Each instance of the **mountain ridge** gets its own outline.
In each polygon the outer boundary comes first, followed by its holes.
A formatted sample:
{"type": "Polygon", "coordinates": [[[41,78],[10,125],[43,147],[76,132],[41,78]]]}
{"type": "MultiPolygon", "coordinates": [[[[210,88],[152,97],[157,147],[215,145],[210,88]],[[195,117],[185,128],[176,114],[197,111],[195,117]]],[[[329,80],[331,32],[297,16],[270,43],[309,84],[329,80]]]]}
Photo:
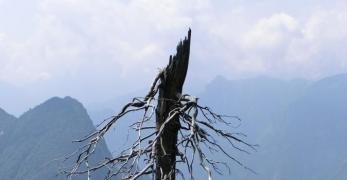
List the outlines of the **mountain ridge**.
{"type": "MultiPolygon", "coordinates": [[[[239,116],[242,120],[242,125],[238,131],[248,134],[248,142],[261,145],[258,151],[249,156],[244,156],[237,152],[233,152],[243,163],[260,174],[256,175],[241,170],[237,165],[232,167],[232,177],[236,179],[245,180],[255,179],[262,180],[276,179],[287,180],[287,179],[310,180],[333,178],[332,180],[341,180],[347,178],[346,173],[336,171],[340,166],[345,168],[345,160],[347,149],[347,144],[341,138],[347,135],[345,131],[347,115],[344,113],[347,106],[347,74],[340,74],[335,76],[327,77],[317,81],[311,81],[298,79],[292,80],[283,80],[274,78],[264,77],[241,80],[229,80],[223,77],[217,78],[210,83],[200,95],[198,95],[200,103],[210,106],[217,113],[239,116]]],[[[42,122],[48,122],[50,126],[54,126],[54,117],[59,116],[59,113],[74,112],[88,112],[81,103],[70,97],[60,98],[54,97],[37,106],[43,105],[42,111],[51,111],[58,107],[61,108],[56,113],[38,113],[46,117],[36,124],[43,124],[42,128],[48,128],[42,122]],[[68,108],[61,105],[68,102],[68,108]]],[[[113,130],[106,139],[109,137],[108,142],[115,142],[114,146],[119,148],[120,136],[112,134],[113,130]]],[[[20,116],[23,120],[30,119],[35,114],[32,109],[20,116]]],[[[128,133],[120,125],[125,122],[121,121],[115,133],[122,134],[128,133]]],[[[109,109],[115,109],[121,107],[121,103],[117,101],[109,109]]],[[[215,174],[217,179],[231,179],[227,176],[219,176],[215,174]]],[[[81,116],[73,115],[74,119],[78,117],[90,118],[88,114],[81,116]]],[[[67,124],[70,119],[65,119],[63,124],[67,124]]]]}
{"type": "MultiPolygon", "coordinates": [[[[68,97],[63,98],[53,97],[24,113],[17,119],[13,129],[7,136],[8,140],[5,142],[0,140],[0,145],[4,145],[3,151],[0,151],[0,174],[6,179],[20,180],[24,179],[29,180],[41,180],[52,179],[52,180],[65,179],[62,175],[56,176],[59,174],[58,170],[73,163],[71,160],[64,164],[62,161],[66,155],[78,149],[79,145],[71,141],[82,137],[95,129],[90,118],[82,104],[75,99],[68,97]],[[60,160],[55,161],[58,157],[60,160]]],[[[111,155],[104,141],[98,145],[96,156],[89,162],[92,164],[111,155]]],[[[101,171],[93,175],[93,178],[99,179],[104,177],[105,171],[101,171]]],[[[81,179],[86,178],[81,176],[72,179],[81,179]]]]}

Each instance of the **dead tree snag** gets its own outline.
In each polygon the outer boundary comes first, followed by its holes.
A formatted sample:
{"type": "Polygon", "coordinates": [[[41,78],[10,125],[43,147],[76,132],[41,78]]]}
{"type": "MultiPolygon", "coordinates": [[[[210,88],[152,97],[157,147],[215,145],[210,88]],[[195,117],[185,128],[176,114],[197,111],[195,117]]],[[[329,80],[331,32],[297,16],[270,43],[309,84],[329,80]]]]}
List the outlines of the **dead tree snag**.
{"type": "MultiPolygon", "coordinates": [[[[157,106],[156,113],[156,126],[157,132],[168,117],[170,112],[176,108],[178,99],[181,95],[183,86],[188,69],[190,48],[191,34],[191,30],[188,30],[188,37],[181,41],[177,47],[177,54],[170,58],[169,63],[165,69],[164,69],[160,78],[161,83],[159,87],[159,93],[157,106]]],[[[166,126],[163,130],[163,133],[158,142],[156,143],[155,150],[157,158],[156,167],[156,180],[167,179],[175,180],[175,172],[171,170],[176,169],[176,155],[177,153],[176,148],[177,138],[178,132],[180,128],[179,116],[175,115],[173,118],[166,126]]]]}
{"type": "Polygon", "coordinates": [[[220,129],[215,124],[223,124],[223,127],[230,127],[230,119],[239,120],[239,117],[221,115],[214,112],[208,107],[199,105],[197,98],[187,94],[183,94],[182,90],[188,69],[191,37],[191,30],[188,30],[188,36],[178,44],[176,55],[170,57],[169,63],[156,77],[149,91],[145,97],[141,98],[135,98],[123,107],[119,113],[107,119],[97,127],[96,131],[75,142],[84,142],[85,144],[73,154],[69,158],[77,156],[74,165],[64,171],[67,178],[82,174],[90,174],[95,171],[106,168],[108,172],[105,179],[110,179],[115,176],[133,180],[146,175],[151,175],[157,180],[175,180],[177,174],[194,180],[193,165],[197,162],[205,171],[209,180],[212,179],[212,170],[220,174],[219,165],[229,169],[228,163],[218,161],[208,157],[207,151],[211,153],[219,152],[223,154],[228,158],[246,169],[248,168],[239,161],[224,147],[227,143],[236,150],[243,152],[248,153],[247,149],[255,149],[255,145],[250,144],[244,141],[244,134],[220,129]],[[111,127],[119,120],[127,114],[136,111],[144,112],[142,118],[129,126],[137,135],[137,139],[118,155],[114,157],[109,157],[94,165],[88,164],[88,160],[93,154],[97,145],[111,127]],[[186,168],[188,174],[183,174],[182,170],[176,167],[176,163],[182,163],[186,168]],[[216,140],[216,136],[227,142],[219,144],[216,140]],[[193,157],[198,156],[198,160],[193,157]]]}

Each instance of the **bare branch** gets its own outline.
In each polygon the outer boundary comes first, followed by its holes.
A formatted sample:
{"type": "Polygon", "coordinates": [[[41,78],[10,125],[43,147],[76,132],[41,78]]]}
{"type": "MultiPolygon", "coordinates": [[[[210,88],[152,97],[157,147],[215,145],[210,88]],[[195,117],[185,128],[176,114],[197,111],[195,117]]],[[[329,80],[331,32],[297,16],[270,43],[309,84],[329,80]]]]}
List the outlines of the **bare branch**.
{"type": "Polygon", "coordinates": [[[222,162],[214,160],[208,157],[208,153],[213,153],[220,152],[227,157],[242,167],[251,170],[240,161],[234,157],[227,147],[221,143],[217,142],[216,138],[223,140],[235,150],[249,154],[251,150],[256,150],[257,145],[251,144],[242,139],[247,136],[238,132],[232,132],[218,128],[220,123],[224,127],[235,128],[239,126],[231,126],[235,124],[227,120],[242,121],[236,116],[230,116],[218,114],[213,111],[208,107],[199,105],[196,97],[186,94],[181,93],[188,65],[190,38],[190,30],[187,37],[177,48],[177,55],[170,58],[170,64],[156,76],[147,94],[142,98],[134,98],[120,109],[122,110],[116,115],[106,119],[97,126],[97,130],[82,138],[74,142],[85,144],[74,153],[67,158],[71,158],[77,156],[73,166],[64,171],[65,175],[69,179],[73,176],[81,174],[87,174],[90,178],[90,174],[98,170],[103,169],[107,170],[106,180],[116,176],[122,176],[123,179],[129,179],[134,180],[147,175],[157,176],[156,179],[169,180],[174,180],[176,172],[185,180],[185,174],[176,168],[176,163],[181,163],[186,167],[189,174],[187,178],[194,179],[193,171],[193,167],[196,162],[205,170],[209,180],[211,180],[213,170],[221,174],[219,166],[224,166],[230,173],[230,168],[227,162],[222,162]],[[111,127],[115,126],[117,122],[128,114],[134,112],[139,112],[143,113],[139,120],[129,126],[137,137],[129,146],[114,157],[110,157],[100,161],[96,164],[92,165],[90,160],[98,145],[104,137],[111,127]],[[163,91],[163,86],[167,86],[171,87],[167,91],[163,91]],[[154,117],[156,123],[154,128],[154,117]],[[165,162],[166,160],[175,162],[165,162]],[[165,141],[170,140],[169,144],[165,141]],[[194,158],[197,154],[198,159],[194,158]]]}

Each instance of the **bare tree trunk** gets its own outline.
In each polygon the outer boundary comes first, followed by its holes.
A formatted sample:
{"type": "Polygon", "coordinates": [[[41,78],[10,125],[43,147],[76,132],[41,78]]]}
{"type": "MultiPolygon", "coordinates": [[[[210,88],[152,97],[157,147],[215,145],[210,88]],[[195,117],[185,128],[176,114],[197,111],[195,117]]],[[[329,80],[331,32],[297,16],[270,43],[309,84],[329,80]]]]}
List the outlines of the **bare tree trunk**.
{"type": "MultiPolygon", "coordinates": [[[[182,89],[188,69],[191,37],[191,31],[189,28],[188,36],[178,44],[176,55],[170,57],[170,61],[166,68],[159,72],[151,86],[149,91],[144,98],[134,98],[129,102],[123,106],[122,110],[117,114],[103,121],[100,127],[95,131],[74,142],[88,142],[70,156],[78,156],[72,168],[62,172],[66,174],[67,179],[77,175],[88,174],[97,170],[108,169],[106,179],[122,175],[124,179],[135,179],[153,173],[152,176],[157,180],[175,180],[176,176],[176,172],[180,173],[176,167],[176,156],[186,169],[187,168],[190,179],[194,179],[193,166],[194,162],[194,157],[198,154],[200,167],[206,172],[208,179],[212,179],[211,169],[220,172],[219,165],[222,165],[230,171],[230,168],[225,161],[216,161],[208,157],[201,145],[204,144],[209,150],[214,149],[220,152],[227,158],[235,162],[246,169],[254,172],[233,156],[228,151],[223,145],[226,144],[237,150],[245,153],[249,153],[246,147],[256,150],[257,145],[249,144],[243,140],[244,134],[229,132],[223,129],[217,129],[216,124],[228,126],[232,123],[225,118],[240,120],[237,116],[231,116],[221,115],[214,112],[208,107],[199,105],[196,97],[186,94],[182,94],[182,89]],[[135,112],[143,112],[143,117],[129,127],[138,134],[137,139],[117,156],[101,160],[94,166],[88,166],[88,161],[94,153],[97,146],[111,127],[126,115],[135,112]],[[153,130],[153,111],[155,111],[156,121],[155,131],[148,131],[148,129],[153,130]],[[216,142],[213,136],[221,137],[226,143],[220,143],[216,142]],[[153,106],[153,101],[157,101],[157,107],[153,106]],[[143,129],[150,133],[141,134],[143,129]],[[197,119],[199,111],[202,115],[197,119]],[[85,168],[84,163],[89,167],[85,168]]],[[[185,179],[186,175],[180,174],[185,179]]]]}
{"type": "MultiPolygon", "coordinates": [[[[177,53],[174,57],[170,56],[170,60],[168,65],[163,71],[161,78],[161,85],[159,86],[159,90],[158,103],[156,111],[156,129],[159,130],[162,125],[169,115],[168,113],[172,110],[177,106],[178,95],[182,93],[182,89],[185,79],[187,72],[189,61],[190,46],[191,34],[190,28],[188,32],[188,37],[184,37],[186,38],[178,44],[177,49],[177,53]]],[[[160,139],[156,144],[155,152],[157,157],[156,162],[156,180],[175,180],[176,159],[177,149],[176,147],[178,130],[180,129],[179,116],[175,116],[164,128],[163,134],[160,139]]]]}

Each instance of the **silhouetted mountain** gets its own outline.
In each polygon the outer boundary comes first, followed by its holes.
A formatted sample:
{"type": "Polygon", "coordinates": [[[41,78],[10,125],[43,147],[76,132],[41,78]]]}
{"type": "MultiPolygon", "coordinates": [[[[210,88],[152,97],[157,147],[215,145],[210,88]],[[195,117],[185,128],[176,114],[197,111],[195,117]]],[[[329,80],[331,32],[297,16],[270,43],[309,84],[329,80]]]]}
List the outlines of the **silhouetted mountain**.
{"type": "Polygon", "coordinates": [[[347,143],[343,137],[347,137],[347,115],[346,111],[347,103],[347,75],[343,74],[323,79],[310,86],[305,95],[292,105],[288,110],[287,123],[285,131],[286,137],[284,140],[288,146],[283,153],[289,155],[287,161],[282,163],[281,171],[285,169],[284,174],[291,175],[291,178],[281,178],[284,179],[300,179],[304,180],[327,179],[334,179],[339,176],[343,179],[347,179],[347,174],[342,178],[342,173],[339,171],[346,171],[347,153],[347,143]]]}
{"type": "MultiPolygon", "coordinates": [[[[217,111],[226,114],[237,115],[242,118],[242,126],[238,129],[230,129],[234,131],[241,131],[247,133],[250,142],[260,144],[258,151],[249,156],[234,152],[243,162],[259,174],[255,175],[233,165],[231,177],[241,180],[257,179],[262,180],[315,180],[319,179],[326,180],[334,180],[347,179],[346,169],[347,155],[347,143],[344,139],[347,135],[347,115],[346,111],[347,103],[347,75],[343,74],[326,78],[316,82],[309,82],[301,80],[286,81],[267,78],[260,78],[232,81],[227,80],[220,77],[211,82],[201,97],[204,103],[212,107],[217,111]]],[[[218,176],[218,179],[230,179],[228,176],[218,176]]]]}
{"type": "MultiPolygon", "coordinates": [[[[220,114],[238,115],[242,119],[240,128],[222,127],[234,132],[243,132],[248,134],[248,142],[260,145],[257,152],[248,155],[229,148],[234,156],[259,174],[255,175],[228,160],[231,165],[231,175],[220,176],[214,173],[215,179],[262,180],[342,180],[347,179],[347,143],[344,139],[347,135],[347,109],[347,73],[323,79],[315,82],[297,79],[288,81],[263,77],[251,79],[235,80],[228,80],[222,77],[216,77],[198,97],[201,105],[207,105],[220,114]]],[[[37,179],[42,176],[46,179],[54,179],[58,165],[56,161],[50,161],[76,149],[78,145],[71,143],[71,140],[83,136],[94,129],[85,109],[74,99],[68,97],[63,99],[59,98],[53,98],[33,109],[25,113],[18,119],[0,109],[0,129],[5,131],[0,137],[0,173],[4,179],[37,179]]],[[[118,152],[126,143],[128,131],[127,124],[138,114],[134,114],[118,122],[116,130],[112,129],[106,138],[112,143],[112,152],[118,152]]],[[[111,106],[105,105],[91,111],[103,113],[93,113],[97,122],[117,112],[126,99],[132,99],[130,97],[116,99],[111,106]]],[[[107,150],[105,144],[101,144],[102,152],[95,158],[102,159],[110,154],[107,150]]],[[[197,179],[206,179],[206,175],[197,168],[197,179]]],[[[96,179],[102,179],[102,175],[98,174],[96,179]]],[[[222,158],[217,153],[214,158],[222,158]]],[[[236,126],[239,121],[234,121],[236,126]]]]}
{"type": "Polygon", "coordinates": [[[231,175],[218,176],[218,179],[228,179],[232,177],[236,179],[245,180],[256,179],[267,180],[271,179],[274,173],[274,169],[278,166],[277,159],[273,155],[277,154],[279,148],[277,144],[283,136],[283,134],[278,134],[278,129],[282,129],[283,123],[287,108],[304,94],[310,82],[303,80],[295,80],[287,81],[265,77],[261,77],[252,79],[234,80],[228,80],[222,77],[218,77],[207,86],[205,91],[200,95],[201,103],[210,107],[216,112],[223,114],[235,115],[241,118],[242,122],[232,121],[237,125],[241,123],[240,128],[228,128],[229,131],[243,132],[248,135],[248,141],[255,144],[259,144],[258,152],[255,152],[249,155],[230,149],[233,154],[246,165],[256,171],[259,175],[255,175],[249,171],[243,169],[231,161],[228,162],[232,165],[231,175]]]}
{"type": "MultiPolygon", "coordinates": [[[[72,140],[80,138],[95,129],[86,111],[81,103],[69,97],[61,98],[54,97],[50,99],[38,106],[28,111],[15,121],[11,128],[5,128],[5,135],[7,131],[6,141],[0,140],[1,147],[0,156],[0,169],[1,179],[22,180],[45,180],[64,179],[64,175],[58,175],[58,169],[66,166],[72,162],[61,163],[67,154],[75,151],[81,144],[72,143],[72,140]]],[[[96,152],[95,158],[100,160],[110,156],[110,154],[104,142],[102,142],[96,152]]],[[[105,172],[100,171],[93,176],[94,179],[103,179],[105,172]]],[[[5,115],[0,115],[0,122],[5,122],[5,115]]],[[[86,179],[86,176],[73,178],[76,179],[86,179]]],[[[92,159],[90,163],[94,163],[92,159]]],[[[0,114],[6,114],[2,112],[0,114]]]]}

